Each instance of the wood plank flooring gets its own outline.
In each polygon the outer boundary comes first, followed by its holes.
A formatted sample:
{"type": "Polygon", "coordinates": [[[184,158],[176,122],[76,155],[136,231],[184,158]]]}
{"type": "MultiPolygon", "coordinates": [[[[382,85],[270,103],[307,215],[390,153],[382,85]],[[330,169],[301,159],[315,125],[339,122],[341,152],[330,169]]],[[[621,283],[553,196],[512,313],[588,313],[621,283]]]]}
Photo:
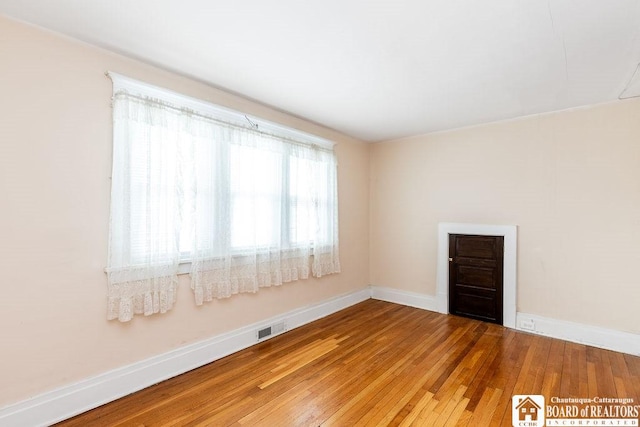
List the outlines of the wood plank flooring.
{"type": "Polygon", "coordinates": [[[511,396],[515,394],[539,394],[562,397],[626,397],[640,403],[640,358],[610,351],[514,331],[495,325],[374,300],[369,300],[195,370],[156,385],[63,422],[60,426],[438,426],[511,426],[511,396]]]}

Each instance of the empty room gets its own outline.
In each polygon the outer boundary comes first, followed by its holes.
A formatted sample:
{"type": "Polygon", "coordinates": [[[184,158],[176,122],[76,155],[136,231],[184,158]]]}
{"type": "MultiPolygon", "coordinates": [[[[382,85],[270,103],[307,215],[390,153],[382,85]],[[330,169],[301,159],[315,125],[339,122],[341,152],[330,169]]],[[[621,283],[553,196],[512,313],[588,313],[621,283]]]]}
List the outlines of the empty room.
{"type": "Polygon", "coordinates": [[[640,426],[640,208],[640,0],[336,1],[0,0],[0,254],[2,277],[0,309],[0,426],[234,426],[640,426]]]}

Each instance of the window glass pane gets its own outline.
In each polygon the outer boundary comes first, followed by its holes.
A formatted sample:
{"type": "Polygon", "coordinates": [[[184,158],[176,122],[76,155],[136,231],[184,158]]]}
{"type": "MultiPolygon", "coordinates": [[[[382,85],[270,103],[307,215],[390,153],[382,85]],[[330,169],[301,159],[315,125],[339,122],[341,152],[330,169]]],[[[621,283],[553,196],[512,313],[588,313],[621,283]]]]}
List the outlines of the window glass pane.
{"type": "Polygon", "coordinates": [[[130,182],[129,207],[131,211],[130,246],[132,262],[141,262],[147,260],[154,262],[162,262],[168,260],[168,254],[175,252],[175,239],[180,229],[174,218],[177,208],[178,199],[177,164],[177,154],[176,133],[167,128],[132,122],[128,125],[131,133],[130,182]],[[148,258],[155,253],[153,261],[148,258]],[[160,255],[167,254],[167,258],[160,255]]]}
{"type": "Polygon", "coordinates": [[[319,161],[291,156],[289,162],[290,166],[289,177],[290,219],[290,239],[292,244],[306,244],[312,241],[325,240],[328,235],[330,217],[324,214],[329,207],[329,190],[327,165],[319,161]]]}
{"type": "Polygon", "coordinates": [[[281,239],[280,232],[281,228],[280,217],[281,206],[282,158],[280,153],[264,150],[249,146],[232,145],[230,152],[231,216],[231,244],[233,248],[239,249],[252,246],[267,246],[278,245],[281,239]]]}
{"type": "Polygon", "coordinates": [[[312,207],[313,199],[311,184],[311,171],[312,165],[311,161],[291,156],[289,160],[289,181],[290,221],[289,228],[291,245],[312,241],[312,229],[314,220],[312,207]]]}
{"type": "MultiPolygon", "coordinates": [[[[194,142],[186,138],[180,141],[182,147],[181,154],[178,158],[179,175],[182,181],[182,196],[180,200],[180,231],[179,248],[182,258],[187,258],[194,247],[195,217],[195,195],[194,191],[196,168],[192,167],[195,163],[193,157],[193,151],[192,147],[184,147],[194,142]]],[[[209,182],[202,180],[198,189],[205,192],[209,182]]]]}

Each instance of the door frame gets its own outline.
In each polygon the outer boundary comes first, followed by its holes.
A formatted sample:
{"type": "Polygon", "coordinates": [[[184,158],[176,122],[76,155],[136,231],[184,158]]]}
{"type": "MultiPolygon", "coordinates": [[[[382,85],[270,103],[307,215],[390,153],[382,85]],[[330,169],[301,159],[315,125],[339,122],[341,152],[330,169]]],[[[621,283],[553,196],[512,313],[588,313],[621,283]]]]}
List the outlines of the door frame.
{"type": "Polygon", "coordinates": [[[516,329],[516,303],[517,271],[516,267],[517,253],[517,226],[509,225],[492,225],[457,223],[438,223],[438,230],[437,290],[436,299],[438,312],[448,314],[449,282],[449,235],[454,234],[504,236],[503,281],[503,326],[516,329]]]}

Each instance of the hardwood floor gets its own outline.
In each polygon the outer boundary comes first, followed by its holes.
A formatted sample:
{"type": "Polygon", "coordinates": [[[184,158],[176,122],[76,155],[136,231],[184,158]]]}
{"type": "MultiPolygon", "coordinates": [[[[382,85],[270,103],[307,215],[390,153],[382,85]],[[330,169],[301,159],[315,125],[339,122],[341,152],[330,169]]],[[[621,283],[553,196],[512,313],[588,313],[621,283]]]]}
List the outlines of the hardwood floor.
{"type": "Polygon", "coordinates": [[[495,325],[374,300],[369,300],[175,378],[166,381],[61,423],[60,426],[218,426],[235,425],[258,426],[511,426],[511,396],[515,394],[541,394],[547,397],[626,397],[640,403],[640,358],[610,351],[514,331],[495,325]]]}

